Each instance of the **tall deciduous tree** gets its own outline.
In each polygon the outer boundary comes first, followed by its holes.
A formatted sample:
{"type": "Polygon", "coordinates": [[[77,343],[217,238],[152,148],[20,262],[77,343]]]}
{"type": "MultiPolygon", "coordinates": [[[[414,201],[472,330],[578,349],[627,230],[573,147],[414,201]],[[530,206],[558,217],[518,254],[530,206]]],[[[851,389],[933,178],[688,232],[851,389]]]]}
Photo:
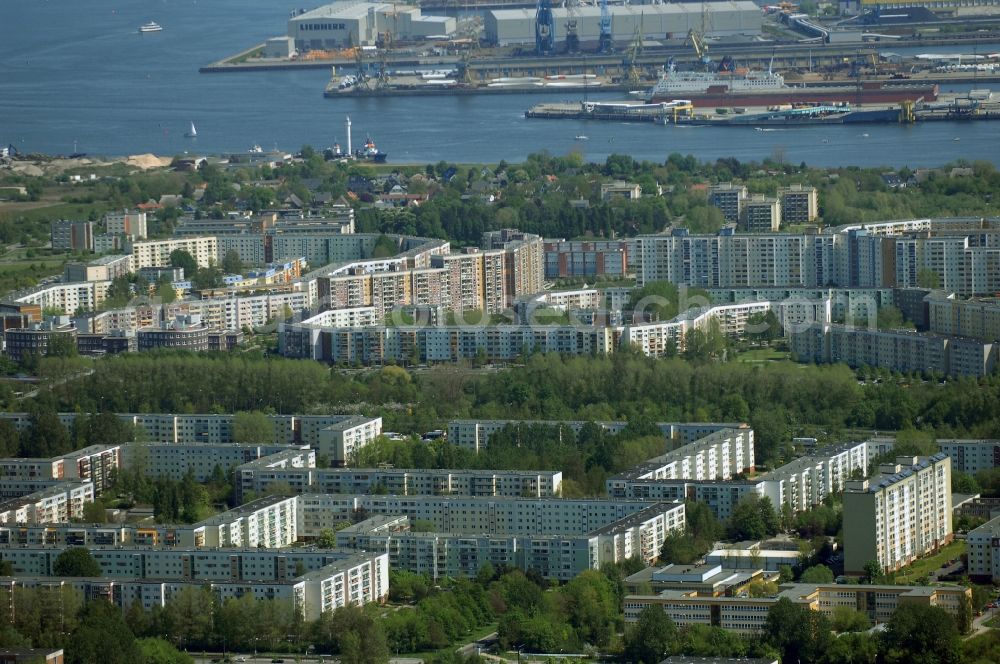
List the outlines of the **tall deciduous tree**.
{"type": "Polygon", "coordinates": [[[53,563],[53,572],[55,576],[78,577],[97,577],[103,574],[101,566],[93,557],[86,547],[71,547],[59,554],[53,563]]]}
{"type": "Polygon", "coordinates": [[[883,636],[883,656],[886,664],[956,664],[961,661],[960,642],[959,633],[954,618],[941,608],[913,603],[903,603],[896,609],[888,622],[886,631],[883,636]]]}
{"type": "Polygon", "coordinates": [[[677,642],[677,630],[675,625],[660,606],[650,605],[643,609],[639,614],[636,622],[625,632],[624,647],[625,656],[629,661],[645,664],[656,664],[661,661],[673,651],[677,642]]]}
{"type": "Polygon", "coordinates": [[[258,411],[236,413],[233,418],[233,441],[241,443],[266,444],[274,441],[274,425],[267,415],[258,411]]]}
{"type": "Polygon", "coordinates": [[[121,610],[109,601],[97,599],[86,604],[81,613],[80,624],[73,632],[66,649],[66,661],[70,664],[92,664],[97,661],[106,664],[134,664],[141,661],[141,656],[133,634],[125,622],[121,610]]]}

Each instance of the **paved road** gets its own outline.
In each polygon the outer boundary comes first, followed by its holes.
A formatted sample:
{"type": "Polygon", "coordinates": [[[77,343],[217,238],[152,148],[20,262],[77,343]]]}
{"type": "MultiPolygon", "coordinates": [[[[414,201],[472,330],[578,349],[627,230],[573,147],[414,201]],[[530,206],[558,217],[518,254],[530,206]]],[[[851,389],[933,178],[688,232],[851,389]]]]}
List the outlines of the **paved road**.
{"type": "Polygon", "coordinates": [[[985,609],[982,616],[975,617],[969,634],[964,638],[968,639],[978,635],[996,629],[994,628],[985,626],[985,622],[994,617],[1000,614],[1000,609],[985,609]]]}
{"type": "Polygon", "coordinates": [[[490,649],[496,644],[498,636],[496,631],[487,635],[481,639],[464,645],[458,648],[458,652],[464,656],[468,656],[474,654],[479,654],[490,649]]]}

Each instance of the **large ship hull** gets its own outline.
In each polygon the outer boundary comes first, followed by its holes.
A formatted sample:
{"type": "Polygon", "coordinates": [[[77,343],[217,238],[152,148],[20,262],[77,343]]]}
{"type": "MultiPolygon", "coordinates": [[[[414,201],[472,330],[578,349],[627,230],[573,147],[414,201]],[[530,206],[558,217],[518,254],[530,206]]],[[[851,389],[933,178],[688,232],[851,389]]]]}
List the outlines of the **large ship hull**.
{"type": "Polygon", "coordinates": [[[696,107],[768,106],[798,102],[847,102],[855,104],[896,103],[908,100],[914,101],[921,98],[926,101],[936,101],[939,90],[937,85],[887,85],[868,83],[860,87],[847,85],[834,86],[792,87],[771,90],[731,91],[721,86],[702,92],[657,93],[652,96],[650,103],[668,102],[678,98],[688,100],[696,107]]]}

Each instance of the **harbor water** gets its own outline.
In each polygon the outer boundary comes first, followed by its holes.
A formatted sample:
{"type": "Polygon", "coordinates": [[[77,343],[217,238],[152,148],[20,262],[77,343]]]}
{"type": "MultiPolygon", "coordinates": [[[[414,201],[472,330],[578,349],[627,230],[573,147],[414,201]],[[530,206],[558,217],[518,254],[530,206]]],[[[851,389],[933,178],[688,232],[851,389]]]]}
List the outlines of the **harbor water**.
{"type": "MultiPolygon", "coordinates": [[[[303,5],[302,0],[88,0],[11,0],[0,4],[4,37],[0,42],[0,144],[12,144],[22,151],[104,155],[242,152],[254,144],[293,151],[306,144],[319,148],[346,141],[343,118],[351,115],[356,143],[368,133],[393,163],[522,161],[528,154],[545,151],[558,156],[577,150],[589,161],[603,161],[610,153],[629,154],[640,160],[662,161],[673,151],[706,160],[732,156],[743,161],[778,157],[819,166],[933,166],[960,159],[1000,162],[1000,123],[935,123],[925,126],[813,127],[761,132],[737,128],[685,127],[577,121],[536,121],[525,119],[523,111],[540,102],[575,100],[570,93],[330,99],[321,96],[330,70],[276,71],[230,74],[198,74],[198,67],[284,32],[289,12],[303,5]],[[162,32],[140,34],[137,27],[153,20],[162,26],[162,32]],[[197,127],[197,139],[183,137],[192,121],[197,127]]],[[[620,100],[622,93],[592,91],[590,99],[620,100]]],[[[940,47],[940,53],[973,52],[973,47],[940,47]]],[[[1000,45],[980,45],[977,52],[998,52],[1000,45]]]]}

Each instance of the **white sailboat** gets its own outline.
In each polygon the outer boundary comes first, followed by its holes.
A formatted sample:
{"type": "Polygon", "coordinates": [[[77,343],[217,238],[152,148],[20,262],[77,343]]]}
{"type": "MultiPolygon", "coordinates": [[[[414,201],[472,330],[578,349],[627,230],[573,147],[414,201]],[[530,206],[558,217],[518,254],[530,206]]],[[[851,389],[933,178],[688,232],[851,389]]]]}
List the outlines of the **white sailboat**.
{"type": "Polygon", "coordinates": [[[184,134],[187,138],[197,138],[197,131],[195,125],[192,120],[189,131],[184,134]]]}

